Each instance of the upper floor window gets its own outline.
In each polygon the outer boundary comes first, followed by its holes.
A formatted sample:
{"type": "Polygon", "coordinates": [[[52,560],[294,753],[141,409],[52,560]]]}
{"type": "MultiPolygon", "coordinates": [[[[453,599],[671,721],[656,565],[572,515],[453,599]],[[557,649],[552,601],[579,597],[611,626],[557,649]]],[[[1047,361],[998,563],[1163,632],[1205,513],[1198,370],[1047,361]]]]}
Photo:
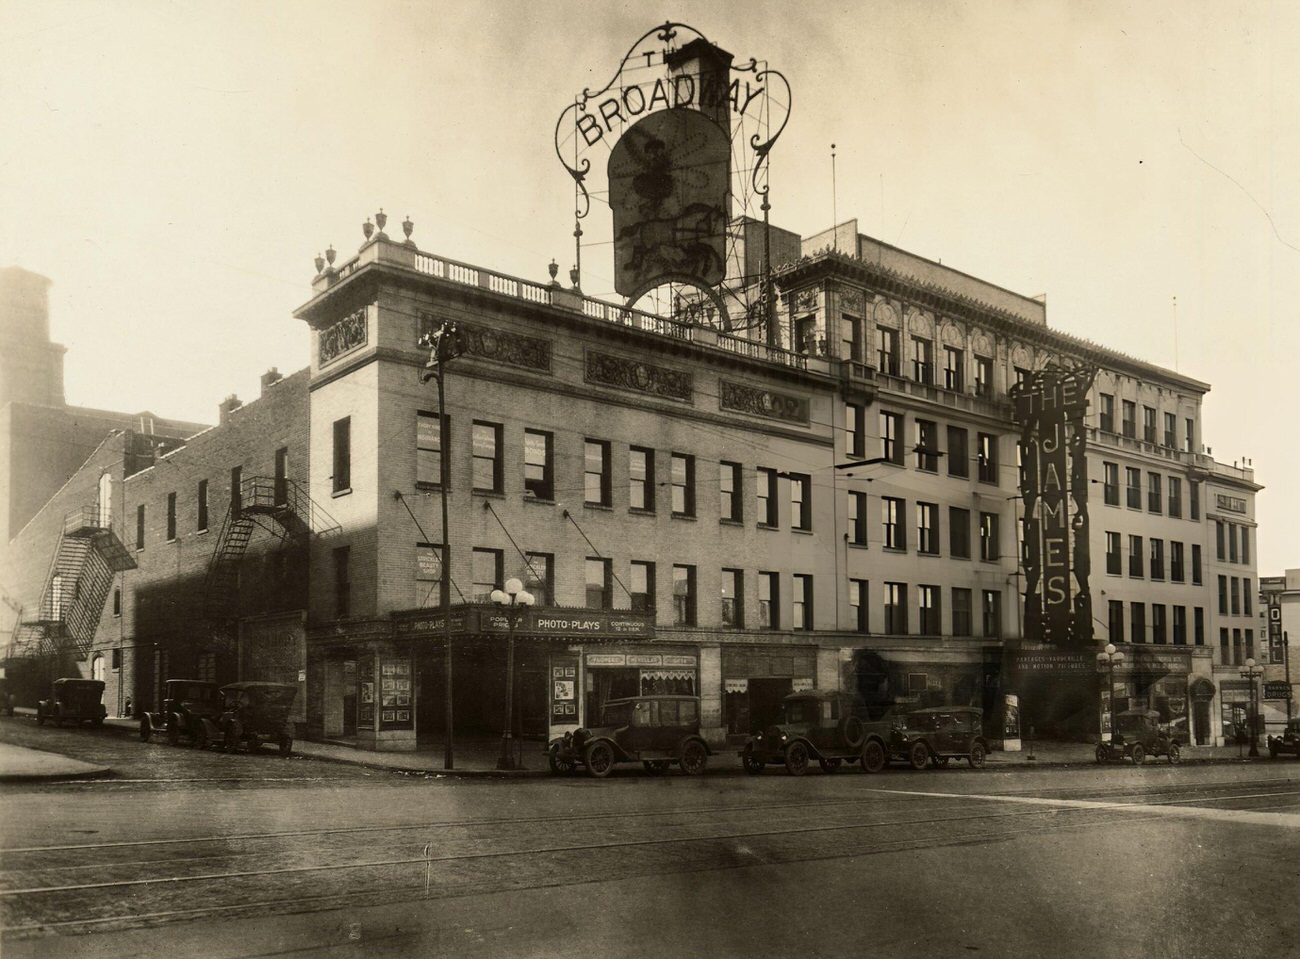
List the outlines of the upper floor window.
{"type": "Polygon", "coordinates": [[[629,451],[629,504],[631,509],[651,512],[655,511],[655,485],[654,450],[646,448],[631,447],[629,451]]]}
{"type": "Polygon", "coordinates": [[[553,453],[553,434],[549,432],[530,430],[524,430],[524,482],[525,490],[532,493],[537,499],[549,501],[554,499],[553,453]]]}
{"type": "Polygon", "coordinates": [[[777,470],[769,468],[757,467],[757,510],[758,522],[762,525],[773,527],[778,526],[777,503],[777,470]]]}
{"type": "Polygon", "coordinates": [[[422,608],[439,605],[441,601],[442,565],[441,560],[441,546],[437,544],[416,543],[416,557],[417,561],[415,573],[416,591],[416,606],[422,608]]]}
{"type": "Polygon", "coordinates": [[[933,385],[933,366],[932,345],[930,341],[925,339],[913,337],[913,348],[912,377],[916,382],[928,385],[933,385]]]}
{"type": "Polygon", "coordinates": [[[1099,426],[1102,431],[1114,433],[1114,398],[1113,394],[1099,393],[1100,408],[1099,412],[1100,416],[1099,426]]]}
{"type": "Polygon", "coordinates": [[[1195,422],[1193,418],[1185,418],[1185,450],[1188,452],[1195,452],[1194,445],[1194,438],[1195,422]]]}
{"type": "Polygon", "coordinates": [[[991,358],[976,355],[974,359],[975,367],[975,394],[980,397],[987,398],[992,396],[993,372],[993,364],[991,358]]]}
{"type": "Polygon", "coordinates": [[[899,375],[899,340],[898,331],[885,327],[879,327],[878,332],[878,367],[881,372],[895,376],[899,375]]]}
{"type": "Polygon", "coordinates": [[[903,418],[901,414],[884,411],[880,411],[881,455],[888,461],[899,465],[903,465],[904,459],[902,437],[903,418]]]}
{"type": "Polygon", "coordinates": [[[811,630],[813,626],[813,576],[804,574],[794,574],[792,578],[792,630],[811,630]]]}
{"type": "Polygon", "coordinates": [[[908,629],[907,620],[907,587],[905,583],[891,582],[885,582],[883,595],[884,621],[885,633],[891,635],[906,635],[908,629]]]}
{"type": "Polygon", "coordinates": [[[535,604],[543,606],[554,606],[554,554],[535,552],[527,552],[524,557],[524,567],[520,572],[526,588],[535,598],[535,604]]]}
{"type": "Polygon", "coordinates": [[[1163,445],[1170,448],[1176,448],[1177,443],[1176,434],[1176,429],[1177,419],[1176,414],[1169,412],[1163,413],[1164,427],[1163,445]]]}
{"type": "Polygon", "coordinates": [[[1189,492],[1189,518],[1194,521],[1200,521],[1200,485],[1198,481],[1193,480],[1189,480],[1188,484],[1189,492]]]}
{"type": "Polygon", "coordinates": [[[1121,533],[1106,530],[1105,534],[1106,552],[1106,573],[1114,575],[1122,575],[1121,541],[1121,533]]]}
{"type": "Polygon", "coordinates": [[[633,611],[642,612],[654,612],[656,603],[655,592],[655,563],[646,561],[631,561],[631,607],[633,611]]]}
{"type": "Polygon", "coordinates": [[[287,447],[281,447],[275,452],[274,505],[281,506],[288,504],[288,464],[289,451],[287,447]]]}
{"type": "Polygon", "coordinates": [[[1150,443],[1155,443],[1157,439],[1157,412],[1154,408],[1147,406],[1143,406],[1143,441],[1150,443]]]}
{"type": "Polygon", "coordinates": [[[209,525],[208,512],[208,480],[204,479],[198,482],[196,502],[197,510],[196,531],[201,532],[206,531],[209,525]]]}
{"type": "MultiPolygon", "coordinates": [[[[442,453],[441,418],[437,413],[417,412],[416,484],[434,486],[441,483],[441,457],[442,453]]],[[[339,491],[336,465],[335,491],[339,491]]],[[[335,425],[337,437],[338,422],[335,425]]]]}
{"type": "Polygon", "coordinates": [[[983,619],[983,635],[988,638],[996,638],[1002,635],[1002,614],[1001,591],[983,590],[982,595],[983,619]]]}
{"type": "Polygon", "coordinates": [[[473,602],[490,602],[493,590],[497,589],[503,581],[503,555],[501,550],[475,548],[472,552],[472,590],[471,594],[473,602]]]}
{"type": "Polygon", "coordinates": [[[998,483],[997,441],[997,437],[991,434],[978,433],[978,479],[983,482],[998,483]]]}
{"type": "Polygon", "coordinates": [[[917,525],[918,529],[917,548],[918,553],[934,555],[939,555],[938,504],[917,502],[917,525]]]}
{"type": "Polygon", "coordinates": [[[1148,511],[1152,513],[1160,513],[1162,510],[1162,476],[1158,473],[1152,472],[1148,474],[1148,511]]]}
{"type": "Polygon", "coordinates": [[[969,559],[971,555],[970,538],[970,510],[958,507],[949,507],[950,555],[953,558],[969,559]]]}
{"type": "Polygon", "coordinates": [[[1122,435],[1129,438],[1136,438],[1136,402],[1128,400],[1122,400],[1122,435]]]}
{"type": "Polygon", "coordinates": [[[1172,518],[1182,518],[1182,483],[1181,478],[1170,475],[1167,479],[1168,488],[1167,493],[1167,514],[1172,518]]]}
{"type": "Polygon", "coordinates": [[[502,440],[502,425],[488,422],[476,421],[472,424],[473,484],[474,490],[497,493],[502,492],[504,479],[502,440]]]}
{"type": "Polygon", "coordinates": [[[938,636],[941,632],[941,610],[940,587],[932,585],[919,585],[918,590],[919,634],[925,636],[938,636]]]}
{"type": "Polygon", "coordinates": [[[612,565],[609,559],[587,557],[585,564],[585,607],[591,609],[611,609],[612,591],[612,565]]]}
{"type": "Polygon", "coordinates": [[[850,403],[845,405],[845,434],[844,453],[847,458],[865,458],[865,421],[864,408],[857,404],[850,403]]]}
{"type": "Polygon", "coordinates": [[[166,518],[167,530],[167,540],[172,541],[176,539],[176,514],[177,494],[174,492],[169,492],[167,498],[167,514],[166,518]]]}
{"type": "Polygon", "coordinates": [[[929,472],[937,472],[939,455],[938,442],[938,425],[931,421],[917,419],[916,423],[917,443],[916,451],[917,459],[917,469],[929,472]]]}
{"type": "Polygon", "coordinates": [[[964,351],[947,345],[944,349],[945,365],[944,370],[944,389],[956,392],[963,392],[965,387],[964,382],[964,351]]]}
{"type": "Polygon", "coordinates": [[[695,456],[673,452],[671,456],[671,511],[676,516],[695,516],[695,456]]]}
{"type": "Polygon", "coordinates": [[[867,545],[867,495],[861,492],[851,491],[848,494],[848,522],[849,542],[856,545],[867,545]]]}
{"type": "Polygon", "coordinates": [[[905,528],[903,521],[903,514],[905,506],[905,500],[893,497],[881,497],[882,508],[883,544],[885,548],[902,550],[906,548],[905,528]]]}
{"type": "Polygon", "coordinates": [[[1118,463],[1103,462],[1103,491],[1105,504],[1117,506],[1120,504],[1119,486],[1118,463]]]}
{"type": "Polygon", "coordinates": [[[779,629],[780,618],[779,601],[779,574],[775,572],[759,572],[758,577],[759,594],[758,599],[760,626],[766,629],[779,629]]]}
{"type": "Polygon", "coordinates": [[[1134,578],[1143,578],[1143,537],[1135,535],[1129,535],[1129,577],[1134,578]]]}
{"type": "Polygon", "coordinates": [[[345,417],[333,422],[333,493],[342,493],[351,489],[350,469],[351,463],[351,442],[350,417],[345,417]]]}
{"type": "Polygon", "coordinates": [[[840,358],[854,362],[862,362],[862,355],[861,320],[848,316],[841,316],[842,341],[840,358]]]}
{"type": "Polygon", "coordinates": [[[1142,505],[1141,494],[1141,472],[1138,468],[1126,467],[1127,507],[1133,509],[1141,509],[1142,505]]]}
{"type": "Polygon", "coordinates": [[[959,427],[947,426],[947,454],[948,476],[965,478],[969,476],[969,463],[968,434],[966,429],[959,427]]]}
{"type": "Polygon", "coordinates": [[[980,512],[980,548],[982,560],[997,560],[1000,556],[1000,541],[999,518],[997,514],[980,512]]]}
{"type": "Polygon", "coordinates": [[[721,622],[724,627],[739,628],[743,626],[743,571],[736,569],[723,569],[721,587],[721,622]]]}
{"type": "Polygon", "coordinates": [[[696,568],[692,565],[673,565],[673,583],[674,625],[696,626],[696,568]]]}
{"type": "Polygon", "coordinates": [[[136,528],[136,550],[142,550],[145,548],[145,526],[146,508],[144,504],[137,505],[136,528]]]}
{"type": "Polygon", "coordinates": [[[812,526],[811,505],[811,476],[804,474],[790,474],[791,518],[791,529],[810,530],[812,526]]]}
{"type": "Polygon", "coordinates": [[[725,521],[738,522],[743,521],[743,498],[741,494],[742,478],[742,468],[740,464],[725,461],[720,463],[719,483],[720,487],[720,518],[725,521]]]}

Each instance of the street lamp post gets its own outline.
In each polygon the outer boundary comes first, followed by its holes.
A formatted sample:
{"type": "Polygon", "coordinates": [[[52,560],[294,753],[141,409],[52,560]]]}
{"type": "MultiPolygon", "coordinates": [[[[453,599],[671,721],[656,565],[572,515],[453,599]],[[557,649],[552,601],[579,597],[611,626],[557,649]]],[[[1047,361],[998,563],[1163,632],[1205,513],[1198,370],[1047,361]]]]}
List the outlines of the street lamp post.
{"type": "Polygon", "coordinates": [[[508,631],[505,704],[505,718],[502,742],[502,752],[496,767],[501,770],[511,770],[521,768],[522,764],[515,759],[512,737],[514,685],[513,680],[514,658],[514,633],[517,626],[523,620],[525,609],[535,601],[533,595],[525,590],[519,578],[511,578],[505,582],[504,589],[492,590],[491,597],[493,602],[506,609],[508,631]]]}
{"type": "Polygon", "coordinates": [[[1241,677],[1249,683],[1249,721],[1250,727],[1248,756],[1252,758],[1259,758],[1258,743],[1258,688],[1257,681],[1263,674],[1263,668],[1257,664],[1255,658],[1248,658],[1240,672],[1241,677]]]}
{"type": "Polygon", "coordinates": [[[1108,643],[1103,651],[1098,653],[1096,657],[1098,664],[1108,667],[1108,694],[1110,709],[1110,733],[1112,743],[1115,738],[1115,712],[1114,671],[1116,666],[1124,661],[1125,654],[1113,644],[1108,643]]]}

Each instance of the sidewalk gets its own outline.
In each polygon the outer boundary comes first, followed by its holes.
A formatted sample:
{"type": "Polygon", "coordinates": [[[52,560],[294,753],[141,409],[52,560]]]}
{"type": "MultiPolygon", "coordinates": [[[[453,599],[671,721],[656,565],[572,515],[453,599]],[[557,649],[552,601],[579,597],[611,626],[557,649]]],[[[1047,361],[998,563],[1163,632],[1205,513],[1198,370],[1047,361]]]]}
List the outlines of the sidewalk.
{"type": "Polygon", "coordinates": [[[0,782],[16,780],[53,780],[82,778],[106,774],[110,768],[79,761],[54,753],[4,743],[0,743],[0,782]]]}

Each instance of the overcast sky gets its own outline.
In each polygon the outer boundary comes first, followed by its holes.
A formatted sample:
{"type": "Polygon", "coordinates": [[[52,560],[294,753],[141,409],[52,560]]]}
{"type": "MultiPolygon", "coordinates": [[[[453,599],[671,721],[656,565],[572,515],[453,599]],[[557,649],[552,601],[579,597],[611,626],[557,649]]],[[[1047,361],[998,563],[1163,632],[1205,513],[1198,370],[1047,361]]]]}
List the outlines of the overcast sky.
{"type": "MultiPolygon", "coordinates": [[[[807,236],[855,216],[863,232],[1029,296],[1047,294],[1049,325],[1209,382],[1203,436],[1221,462],[1252,458],[1259,483],[1259,573],[1300,565],[1300,509],[1296,508],[1300,263],[1300,2],[1180,2],[726,2],[679,4],[428,2],[4,2],[0,7],[0,265],[19,265],[52,278],[52,338],[67,345],[66,392],[71,403],[211,422],[224,395],[257,396],[257,377],[272,365],[287,373],[307,365],[307,331],[289,312],[309,297],[314,255],[332,243],[345,260],[363,240],[359,224],[381,207],[397,222],[409,214],[421,249],[540,281],[552,256],[567,270],[573,259],[572,182],[553,154],[555,119],[583,86],[603,87],[631,43],[664,19],[686,21],[741,60],[756,57],[787,75],[794,93],[791,120],[772,157],[772,221],[807,236]],[[830,143],[837,143],[835,199],[831,187],[830,143]]],[[[607,246],[584,254],[584,290],[597,296],[612,290],[607,246]]]]}

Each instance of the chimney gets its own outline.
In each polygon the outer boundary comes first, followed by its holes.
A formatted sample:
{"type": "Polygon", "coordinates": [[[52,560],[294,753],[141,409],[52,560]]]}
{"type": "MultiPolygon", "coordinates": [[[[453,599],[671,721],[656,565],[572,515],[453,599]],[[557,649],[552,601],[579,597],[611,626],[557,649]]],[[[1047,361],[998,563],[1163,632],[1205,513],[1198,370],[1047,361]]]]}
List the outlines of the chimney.
{"type": "Polygon", "coordinates": [[[272,385],[281,380],[283,376],[276,367],[272,367],[260,377],[260,383],[261,395],[265,396],[268,388],[272,385]]]}
{"type": "Polygon", "coordinates": [[[243,405],[242,401],[234,394],[231,394],[219,404],[219,425],[225,425],[231,413],[243,405]]]}

